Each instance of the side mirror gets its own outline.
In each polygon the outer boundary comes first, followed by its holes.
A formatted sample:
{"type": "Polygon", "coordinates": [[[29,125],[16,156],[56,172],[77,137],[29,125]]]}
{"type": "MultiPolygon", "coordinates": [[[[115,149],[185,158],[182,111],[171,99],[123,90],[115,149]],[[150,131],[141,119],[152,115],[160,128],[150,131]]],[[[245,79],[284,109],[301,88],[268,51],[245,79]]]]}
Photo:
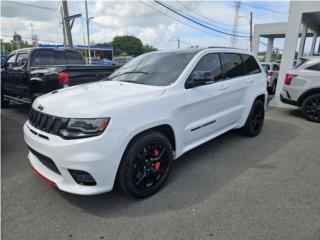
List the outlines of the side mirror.
{"type": "Polygon", "coordinates": [[[192,73],[192,76],[191,83],[193,86],[197,86],[206,84],[211,83],[214,81],[214,77],[212,72],[208,71],[196,71],[192,73]]]}

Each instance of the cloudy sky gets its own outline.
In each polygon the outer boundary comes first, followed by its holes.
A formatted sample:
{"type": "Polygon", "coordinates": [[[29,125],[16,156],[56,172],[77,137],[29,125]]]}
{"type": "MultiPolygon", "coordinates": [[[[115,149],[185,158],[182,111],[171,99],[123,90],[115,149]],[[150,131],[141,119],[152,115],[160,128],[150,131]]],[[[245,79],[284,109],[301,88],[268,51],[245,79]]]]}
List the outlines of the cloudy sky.
{"type": "MultiPolygon", "coordinates": [[[[128,2],[122,1],[88,0],[89,17],[94,17],[90,24],[91,42],[110,42],[114,36],[127,34],[137,36],[144,42],[152,45],[160,49],[168,49],[177,48],[178,37],[182,48],[192,45],[198,45],[202,47],[211,46],[228,46],[230,42],[230,36],[216,32],[196,24],[174,13],[153,1],[132,1],[128,2]]],[[[20,33],[23,39],[30,41],[32,24],[34,33],[37,34],[40,43],[63,43],[60,9],[61,1],[52,1],[1,1],[1,38],[8,40],[12,38],[14,32],[20,33]]],[[[235,9],[235,1],[184,1],[169,1],[163,2],[169,7],[211,28],[227,33],[231,33],[235,9]]],[[[283,21],[287,21],[289,2],[285,1],[242,1],[240,6],[239,35],[247,36],[249,32],[248,18],[251,10],[253,13],[253,23],[265,23],[283,21]]],[[[70,15],[81,13],[83,18],[76,20],[72,30],[73,39],[76,44],[82,44],[86,41],[85,8],[84,0],[68,0],[70,15]]],[[[238,38],[237,47],[246,49],[250,48],[248,38],[238,38]]],[[[276,41],[275,45],[281,49],[282,41],[276,41]]],[[[263,44],[260,49],[263,50],[263,44]]]]}

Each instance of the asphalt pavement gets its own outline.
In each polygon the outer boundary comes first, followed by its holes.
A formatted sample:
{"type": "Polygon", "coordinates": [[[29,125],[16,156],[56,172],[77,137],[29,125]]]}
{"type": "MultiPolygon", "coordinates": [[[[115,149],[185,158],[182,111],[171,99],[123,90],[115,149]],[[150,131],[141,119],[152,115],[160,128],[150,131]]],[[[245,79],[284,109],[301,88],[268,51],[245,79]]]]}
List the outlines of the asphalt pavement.
{"type": "Polygon", "coordinates": [[[128,239],[221,239],[257,240],[261,239],[320,240],[320,125],[306,121],[298,110],[286,109],[271,109],[267,111],[265,124],[262,133],[256,138],[244,137],[233,131],[225,134],[189,152],[175,161],[170,177],[162,190],[148,199],[140,200],[129,198],[119,191],[93,196],[78,196],[62,192],[49,186],[34,173],[27,159],[27,148],[23,140],[22,127],[27,117],[27,109],[23,107],[16,107],[9,109],[3,109],[1,115],[1,135],[2,213],[1,217],[2,239],[10,240],[27,239],[37,240],[50,239],[82,239],[86,240],[97,239],[123,240],[128,239]]]}

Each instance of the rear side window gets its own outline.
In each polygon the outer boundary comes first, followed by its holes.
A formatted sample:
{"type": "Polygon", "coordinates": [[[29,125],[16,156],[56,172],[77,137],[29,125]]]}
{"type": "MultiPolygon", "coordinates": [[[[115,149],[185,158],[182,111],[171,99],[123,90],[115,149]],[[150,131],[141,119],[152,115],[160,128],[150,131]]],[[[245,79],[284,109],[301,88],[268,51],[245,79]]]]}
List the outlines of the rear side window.
{"type": "Polygon", "coordinates": [[[222,77],[221,65],[220,58],[218,53],[213,53],[215,54],[208,54],[204,56],[203,56],[194,69],[193,72],[198,71],[208,71],[213,73],[214,81],[217,81],[221,79],[222,77]]]}
{"type": "Polygon", "coordinates": [[[224,78],[228,79],[229,78],[233,78],[246,75],[245,74],[245,70],[244,65],[241,58],[239,54],[231,53],[223,53],[222,56],[222,67],[224,75],[224,78]]]}
{"type": "Polygon", "coordinates": [[[261,72],[261,70],[259,66],[254,57],[249,55],[243,54],[241,55],[246,71],[247,74],[256,74],[261,72]]]}
{"type": "Polygon", "coordinates": [[[37,65],[35,66],[44,65],[66,65],[65,51],[44,50],[37,50],[32,56],[32,60],[31,65],[37,65]]]}
{"type": "Polygon", "coordinates": [[[319,63],[317,64],[316,64],[312,66],[311,65],[308,69],[307,67],[308,70],[320,71],[320,63],[319,63]]]}
{"type": "Polygon", "coordinates": [[[73,51],[66,51],[67,64],[82,64],[84,63],[83,58],[81,54],[81,53],[73,51]]]}

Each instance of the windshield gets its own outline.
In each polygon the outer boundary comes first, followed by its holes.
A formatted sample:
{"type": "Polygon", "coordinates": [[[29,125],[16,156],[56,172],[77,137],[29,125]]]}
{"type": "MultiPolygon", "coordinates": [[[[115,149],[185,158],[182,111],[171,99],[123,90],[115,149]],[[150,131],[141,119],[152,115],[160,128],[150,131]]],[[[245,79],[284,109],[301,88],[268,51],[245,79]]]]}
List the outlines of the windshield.
{"type": "Polygon", "coordinates": [[[192,59],[197,52],[195,51],[188,52],[157,52],[147,53],[139,56],[133,59],[122,67],[109,76],[106,80],[130,82],[140,84],[159,86],[166,86],[171,84],[175,82],[191,59],[192,59]]]}

